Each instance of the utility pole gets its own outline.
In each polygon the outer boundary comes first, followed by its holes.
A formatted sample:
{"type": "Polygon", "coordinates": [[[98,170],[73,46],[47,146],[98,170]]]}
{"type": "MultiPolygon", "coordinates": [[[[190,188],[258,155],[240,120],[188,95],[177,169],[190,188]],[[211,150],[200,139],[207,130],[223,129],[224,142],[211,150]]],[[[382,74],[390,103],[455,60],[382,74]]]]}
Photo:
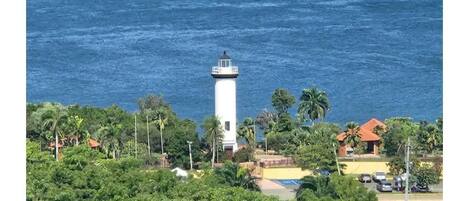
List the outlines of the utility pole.
{"type": "Polygon", "coordinates": [[[187,141],[187,142],[189,146],[189,150],[190,164],[190,170],[194,169],[193,168],[193,164],[191,151],[191,147],[192,141],[187,141]]]}
{"type": "Polygon", "coordinates": [[[409,199],[409,194],[408,196],[409,190],[409,181],[410,177],[409,172],[409,160],[410,144],[410,137],[408,137],[406,148],[406,179],[405,184],[406,182],[405,189],[405,201],[408,201],[409,199]]]}
{"type": "Polygon", "coordinates": [[[338,160],[336,150],[337,152],[336,146],[335,148],[335,143],[332,143],[334,149],[334,153],[337,167],[338,174],[341,175],[340,168],[338,160]]]}
{"type": "Polygon", "coordinates": [[[146,119],[147,133],[147,139],[148,153],[150,158],[151,156],[150,144],[149,131],[149,125],[148,120],[149,122],[148,117],[148,115],[146,115],[146,119]]]}
{"type": "Polygon", "coordinates": [[[135,114],[134,118],[135,116],[135,125],[134,123],[135,127],[134,125],[135,135],[135,156],[137,159],[137,115],[135,114]]]}

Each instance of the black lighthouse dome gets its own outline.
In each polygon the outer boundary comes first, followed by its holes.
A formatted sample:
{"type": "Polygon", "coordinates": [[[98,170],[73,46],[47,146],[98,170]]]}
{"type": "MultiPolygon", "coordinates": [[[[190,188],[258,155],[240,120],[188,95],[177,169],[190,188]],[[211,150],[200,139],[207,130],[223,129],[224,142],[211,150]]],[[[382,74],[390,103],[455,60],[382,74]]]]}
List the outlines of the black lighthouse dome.
{"type": "Polygon", "coordinates": [[[222,57],[221,55],[219,59],[231,59],[226,53],[226,51],[224,51],[222,57]]]}

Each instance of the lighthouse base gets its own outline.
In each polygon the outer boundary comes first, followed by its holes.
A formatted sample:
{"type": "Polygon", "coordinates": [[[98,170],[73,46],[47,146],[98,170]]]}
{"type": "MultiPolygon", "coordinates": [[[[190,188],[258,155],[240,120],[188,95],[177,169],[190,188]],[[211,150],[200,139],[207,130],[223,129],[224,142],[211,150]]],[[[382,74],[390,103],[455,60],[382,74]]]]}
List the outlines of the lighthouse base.
{"type": "Polygon", "coordinates": [[[227,158],[227,159],[231,160],[233,158],[234,154],[238,149],[238,147],[237,143],[223,143],[223,147],[225,154],[227,158]]]}

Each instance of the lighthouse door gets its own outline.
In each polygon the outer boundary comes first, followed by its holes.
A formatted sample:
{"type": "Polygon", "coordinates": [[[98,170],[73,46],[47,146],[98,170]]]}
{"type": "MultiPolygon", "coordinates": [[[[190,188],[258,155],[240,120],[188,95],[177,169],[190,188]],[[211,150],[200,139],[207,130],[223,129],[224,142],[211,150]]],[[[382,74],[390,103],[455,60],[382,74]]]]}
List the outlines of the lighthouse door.
{"type": "Polygon", "coordinates": [[[233,156],[233,147],[231,146],[225,146],[224,150],[225,152],[226,157],[228,160],[232,160],[233,156]]]}

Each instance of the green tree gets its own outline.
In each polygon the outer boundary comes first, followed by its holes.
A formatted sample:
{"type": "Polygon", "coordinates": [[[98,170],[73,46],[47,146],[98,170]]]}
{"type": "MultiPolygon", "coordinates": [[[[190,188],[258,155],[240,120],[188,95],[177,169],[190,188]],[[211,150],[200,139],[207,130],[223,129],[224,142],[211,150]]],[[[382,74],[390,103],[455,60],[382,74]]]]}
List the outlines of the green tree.
{"type": "Polygon", "coordinates": [[[276,114],[273,112],[271,112],[266,109],[264,109],[261,113],[257,115],[255,122],[259,127],[261,129],[264,131],[265,150],[266,154],[268,150],[267,136],[270,134],[277,132],[276,130],[277,126],[276,124],[277,118],[277,114],[276,114]]]}
{"type": "Polygon", "coordinates": [[[212,157],[211,161],[212,165],[212,169],[214,167],[216,150],[217,150],[217,146],[221,141],[223,137],[223,132],[224,132],[220,122],[219,118],[215,116],[210,116],[205,119],[203,124],[203,128],[205,132],[205,137],[210,145],[212,149],[212,157]]]}
{"type": "Polygon", "coordinates": [[[305,136],[296,141],[303,142],[302,144],[297,145],[297,152],[295,158],[300,167],[304,169],[309,169],[313,170],[317,169],[333,171],[340,171],[336,168],[342,168],[345,166],[341,164],[338,165],[335,154],[336,150],[337,144],[335,137],[337,133],[340,129],[337,125],[324,123],[319,123],[314,125],[311,129],[309,129],[305,136]]]}
{"type": "Polygon", "coordinates": [[[341,176],[333,173],[330,177],[322,176],[317,177],[309,176],[304,177],[302,180],[303,181],[298,190],[296,196],[297,200],[306,200],[329,201],[376,201],[378,200],[376,195],[373,191],[369,191],[353,177],[349,176],[341,176]]]}
{"type": "Polygon", "coordinates": [[[443,138],[442,132],[440,132],[440,130],[437,125],[433,124],[430,124],[424,121],[420,122],[418,130],[416,134],[416,140],[420,149],[426,154],[431,154],[436,150],[441,150],[438,148],[442,148],[443,138]]]}
{"type": "Polygon", "coordinates": [[[168,117],[167,113],[169,113],[165,110],[160,108],[156,112],[156,117],[155,122],[156,124],[159,129],[160,137],[161,154],[164,154],[164,144],[163,135],[163,131],[165,127],[168,123],[168,117]]]}
{"type": "MultiPolygon", "coordinates": [[[[405,161],[403,157],[393,157],[387,164],[386,162],[386,166],[388,166],[390,171],[390,174],[395,175],[400,175],[406,172],[406,168],[405,161]]],[[[410,172],[413,172],[414,167],[416,167],[420,166],[420,162],[421,163],[415,155],[411,155],[410,160],[410,172]]]]}
{"type": "Polygon", "coordinates": [[[438,184],[439,180],[439,174],[431,165],[427,164],[421,164],[412,172],[410,181],[412,181],[419,186],[426,187],[433,184],[438,184]]]}
{"type": "Polygon", "coordinates": [[[345,137],[344,141],[347,145],[348,144],[354,149],[358,146],[360,145],[361,140],[360,127],[358,123],[353,122],[349,122],[346,124],[345,137]]]}
{"type": "Polygon", "coordinates": [[[239,126],[237,130],[238,137],[239,137],[245,140],[250,148],[255,147],[256,143],[256,142],[255,123],[253,119],[249,117],[247,118],[245,118],[243,122],[239,126]]]}
{"type": "Polygon", "coordinates": [[[52,138],[49,136],[54,136],[55,140],[55,157],[58,162],[59,152],[58,146],[59,144],[59,137],[63,139],[63,125],[65,124],[67,116],[67,111],[65,107],[59,104],[45,103],[42,107],[35,111],[33,115],[37,115],[42,123],[41,129],[42,128],[44,132],[45,130],[44,134],[46,139],[50,140],[52,138]]]}
{"type": "Polygon", "coordinates": [[[298,152],[295,158],[298,164],[302,169],[306,169],[315,170],[317,169],[333,171],[337,171],[335,157],[334,152],[335,150],[329,145],[312,144],[310,145],[306,145],[299,148],[297,152],[298,152]]]}
{"type": "Polygon", "coordinates": [[[109,124],[111,125],[104,126],[97,131],[99,140],[100,140],[102,148],[104,149],[107,156],[111,156],[114,159],[116,159],[118,154],[120,150],[120,138],[119,140],[122,130],[122,124],[109,124]]]}
{"type": "Polygon", "coordinates": [[[73,115],[67,117],[67,121],[65,125],[65,129],[64,129],[67,134],[67,138],[70,144],[74,144],[76,147],[80,142],[80,140],[89,137],[89,133],[85,130],[84,125],[84,119],[79,116],[75,115],[73,115]]]}
{"type": "Polygon", "coordinates": [[[196,130],[197,126],[195,122],[187,119],[183,120],[178,120],[172,125],[167,127],[164,138],[167,143],[165,146],[165,151],[168,155],[168,159],[171,161],[171,166],[176,167],[181,167],[190,168],[189,152],[187,140],[192,142],[191,148],[192,150],[192,157],[194,162],[198,161],[201,157],[200,144],[196,130]]]}
{"type": "Polygon", "coordinates": [[[396,117],[398,118],[393,118],[385,120],[385,124],[387,127],[386,132],[382,135],[384,147],[383,152],[388,156],[394,156],[403,155],[405,151],[405,145],[409,136],[411,139],[411,146],[415,146],[414,142],[415,134],[418,128],[418,125],[411,121],[413,120],[409,118],[396,117]]]}
{"type": "Polygon", "coordinates": [[[288,113],[288,109],[295,103],[295,97],[288,92],[288,90],[282,88],[278,88],[273,92],[272,97],[272,105],[275,110],[280,114],[284,113],[288,113]]]}
{"type": "Polygon", "coordinates": [[[314,88],[308,88],[303,90],[301,95],[300,100],[298,111],[298,115],[299,114],[301,119],[308,119],[312,121],[313,122],[318,119],[323,119],[326,115],[327,112],[330,108],[329,101],[326,93],[323,91],[317,88],[313,87],[314,88]]]}
{"type": "Polygon", "coordinates": [[[249,170],[241,167],[237,164],[230,162],[232,161],[229,161],[225,162],[222,168],[217,168],[214,173],[221,178],[222,183],[229,185],[227,186],[236,187],[241,187],[245,189],[257,191],[261,191],[255,181],[255,178],[250,175],[249,170]]]}

